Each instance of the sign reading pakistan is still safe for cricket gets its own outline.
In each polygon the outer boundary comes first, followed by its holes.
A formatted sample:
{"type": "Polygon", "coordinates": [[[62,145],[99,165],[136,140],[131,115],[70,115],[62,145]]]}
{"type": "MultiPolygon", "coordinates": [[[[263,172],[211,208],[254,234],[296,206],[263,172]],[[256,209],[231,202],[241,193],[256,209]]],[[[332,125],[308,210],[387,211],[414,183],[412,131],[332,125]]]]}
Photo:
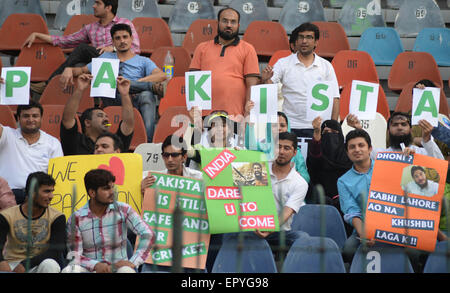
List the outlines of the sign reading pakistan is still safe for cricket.
{"type": "Polygon", "coordinates": [[[156,177],[155,184],[150,188],[146,188],[143,204],[143,209],[142,216],[144,220],[152,229],[156,236],[156,241],[148,258],[145,263],[167,266],[171,266],[173,256],[171,248],[173,244],[174,214],[175,208],[177,203],[182,214],[181,223],[183,249],[182,250],[182,267],[204,269],[206,262],[206,258],[210,239],[208,219],[206,208],[203,196],[203,184],[202,180],[153,172],[150,173],[156,177]]]}
{"type": "Polygon", "coordinates": [[[270,180],[270,175],[265,154],[257,151],[220,149],[202,149],[200,151],[205,189],[205,196],[209,219],[209,230],[211,234],[228,233],[243,231],[251,231],[257,229],[265,231],[279,231],[279,222],[270,180]]]}

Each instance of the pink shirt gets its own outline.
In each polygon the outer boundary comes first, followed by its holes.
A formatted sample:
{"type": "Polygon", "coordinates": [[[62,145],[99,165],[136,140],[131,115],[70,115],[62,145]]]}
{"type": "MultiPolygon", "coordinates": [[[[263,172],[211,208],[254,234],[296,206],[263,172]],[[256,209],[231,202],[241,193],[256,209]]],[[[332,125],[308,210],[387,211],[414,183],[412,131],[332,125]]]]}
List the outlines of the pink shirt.
{"type": "Polygon", "coordinates": [[[132,47],[132,51],[136,54],[140,54],[140,44],[138,35],[132,22],[125,18],[120,18],[116,16],[114,18],[108,25],[104,26],[100,24],[100,21],[85,25],[81,30],[72,34],[65,36],[51,36],[52,40],[54,46],[58,46],[64,49],[67,48],[73,48],[83,43],[90,43],[94,47],[104,47],[112,45],[112,38],[110,32],[110,30],[114,24],[123,23],[127,24],[131,27],[133,39],[132,47]]]}

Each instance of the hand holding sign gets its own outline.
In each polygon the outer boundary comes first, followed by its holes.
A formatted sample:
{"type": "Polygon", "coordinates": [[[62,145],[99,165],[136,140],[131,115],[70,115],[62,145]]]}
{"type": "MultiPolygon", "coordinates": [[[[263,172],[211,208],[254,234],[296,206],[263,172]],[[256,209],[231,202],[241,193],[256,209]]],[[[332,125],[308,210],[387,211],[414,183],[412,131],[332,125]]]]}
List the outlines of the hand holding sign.
{"type": "Polygon", "coordinates": [[[29,104],[30,79],[31,73],[31,67],[3,67],[1,74],[2,82],[0,86],[0,104],[7,105],[12,105],[29,104]]]}
{"type": "Polygon", "coordinates": [[[83,91],[90,86],[91,81],[93,77],[93,76],[89,74],[83,74],[79,76],[78,75],[77,82],[77,88],[82,91],[83,91]]]}
{"type": "Polygon", "coordinates": [[[414,88],[413,91],[412,119],[412,125],[418,125],[420,120],[426,120],[431,123],[432,126],[438,126],[438,113],[440,102],[440,89],[433,87],[425,87],[424,89],[414,88]]]}
{"type": "Polygon", "coordinates": [[[349,110],[349,114],[355,114],[359,119],[364,120],[374,120],[376,115],[377,109],[379,86],[379,84],[375,83],[366,82],[357,80],[353,80],[352,85],[350,97],[349,110]]]}
{"type": "Polygon", "coordinates": [[[203,110],[208,110],[212,109],[211,86],[211,71],[196,71],[192,72],[186,72],[185,75],[186,97],[186,102],[187,110],[190,110],[193,106],[197,106],[203,110]]]}
{"type": "Polygon", "coordinates": [[[119,59],[97,58],[92,58],[92,68],[93,82],[91,86],[91,97],[100,97],[115,98],[117,85],[116,82],[119,72],[119,65],[120,61],[119,59]]]}
{"type": "Polygon", "coordinates": [[[333,102],[334,94],[332,93],[333,87],[332,82],[323,81],[310,85],[312,86],[308,89],[307,106],[307,119],[311,121],[318,116],[322,117],[325,121],[331,119],[332,110],[333,106],[333,102]]]}

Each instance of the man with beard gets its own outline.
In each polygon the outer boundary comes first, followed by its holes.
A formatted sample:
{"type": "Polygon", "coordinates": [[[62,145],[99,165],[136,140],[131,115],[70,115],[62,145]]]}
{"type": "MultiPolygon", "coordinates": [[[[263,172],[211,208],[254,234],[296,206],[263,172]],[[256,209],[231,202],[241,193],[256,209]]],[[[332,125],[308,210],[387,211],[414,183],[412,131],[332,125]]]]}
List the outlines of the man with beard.
{"type": "Polygon", "coordinates": [[[282,94],[284,98],[283,109],[290,121],[292,131],[297,134],[297,137],[313,137],[313,130],[310,125],[312,121],[307,119],[307,99],[308,95],[307,90],[312,84],[325,81],[332,83],[331,93],[333,98],[332,120],[338,120],[339,110],[339,89],[334,69],[330,62],[323,58],[317,55],[314,51],[317,46],[320,34],[318,27],[311,23],[303,23],[292,31],[291,38],[292,46],[296,53],[280,59],[276,62],[273,68],[269,65],[262,71],[262,83],[282,83],[282,94]]]}
{"type": "MultiPolygon", "coordinates": [[[[411,122],[410,115],[400,112],[394,112],[387,121],[389,144],[387,149],[377,149],[372,151],[371,156],[374,160],[375,159],[377,152],[383,151],[392,152],[402,152],[407,155],[416,153],[433,157],[440,159],[444,159],[443,155],[438,146],[432,138],[431,134],[433,127],[427,120],[419,120],[419,125],[422,129],[422,148],[412,144],[413,140],[411,129],[411,122]]],[[[347,124],[352,127],[359,129],[363,128],[360,122],[356,115],[350,114],[347,117],[347,124]]]]}
{"type": "Polygon", "coordinates": [[[321,184],[325,192],[325,199],[326,203],[334,206],[340,211],[338,190],[337,189],[337,180],[352,167],[352,163],[347,154],[344,143],[344,137],[340,123],[334,120],[327,120],[322,123],[322,118],[319,116],[313,120],[312,125],[314,130],[313,139],[309,142],[308,149],[307,164],[311,179],[313,185],[321,184]]]}
{"type": "MultiPolygon", "coordinates": [[[[278,155],[276,159],[269,165],[271,179],[272,189],[280,222],[280,230],[285,233],[286,244],[289,248],[295,240],[300,236],[296,231],[291,231],[291,224],[294,216],[305,203],[305,199],[308,188],[308,184],[290,163],[292,159],[296,154],[297,150],[297,138],[294,133],[284,132],[279,134],[278,155]]],[[[259,237],[264,238],[273,246],[280,245],[280,232],[261,231],[257,229],[255,232],[259,237]]]]}
{"type": "MultiPolygon", "coordinates": [[[[8,183],[15,195],[17,204],[22,204],[25,197],[24,189],[28,174],[38,171],[47,172],[49,159],[63,156],[61,145],[58,139],[46,133],[40,129],[43,117],[43,109],[40,104],[31,100],[28,105],[19,105],[17,108],[18,128],[14,129],[0,124],[0,177],[3,177],[8,183]]],[[[0,84],[3,80],[0,77],[0,84]]]]}
{"type": "MultiPolygon", "coordinates": [[[[119,74],[130,81],[130,88],[129,92],[133,106],[139,110],[143,119],[146,130],[148,142],[152,141],[156,118],[156,98],[153,93],[153,83],[164,81],[167,75],[160,69],[148,58],[135,54],[132,50],[132,41],[136,36],[132,34],[131,26],[125,24],[117,24],[112,27],[110,32],[114,48],[116,48],[117,52],[106,52],[99,56],[99,58],[112,59],[120,59],[119,74]]],[[[73,78],[85,73],[92,73],[92,63],[82,67],[67,67],[61,76],[60,82],[64,88],[73,83],[73,78]]],[[[115,99],[106,98],[102,98],[103,107],[112,106],[122,106],[122,97],[120,93],[116,93],[115,99]]]]}
{"type": "Polygon", "coordinates": [[[257,186],[266,186],[268,182],[267,181],[267,177],[265,176],[263,176],[262,168],[262,164],[261,164],[257,162],[255,164],[254,162],[252,168],[253,166],[254,180],[254,185],[257,186]]]}
{"type": "Polygon", "coordinates": [[[430,197],[434,196],[438,192],[439,184],[431,180],[428,180],[425,171],[423,167],[419,166],[413,166],[411,169],[411,177],[414,179],[405,185],[403,188],[404,192],[411,193],[418,195],[430,197]]]}
{"type": "MultiPolygon", "coordinates": [[[[62,147],[65,155],[73,155],[92,154],[95,150],[95,142],[100,134],[107,132],[111,126],[107,115],[101,108],[90,108],[85,110],[81,116],[80,121],[82,132],[79,132],[76,120],[77,111],[84,91],[90,84],[92,76],[88,74],[81,74],[77,80],[77,86],[65,105],[62,117],[60,133],[62,147]]],[[[122,97],[122,119],[116,133],[122,141],[124,151],[127,151],[131,142],[134,129],[134,118],[133,107],[131,102],[129,93],[130,81],[120,76],[117,79],[117,87],[122,97]]]]}
{"type": "Polygon", "coordinates": [[[213,40],[204,42],[198,45],[194,53],[190,66],[190,71],[200,71],[210,70],[212,73],[212,110],[223,110],[227,112],[233,120],[237,121],[241,115],[245,115],[244,107],[246,103],[250,98],[250,89],[252,85],[256,85],[259,81],[259,67],[257,54],[253,46],[238,37],[240,16],[239,12],[232,8],[227,7],[218,11],[218,34],[213,40]]]}
{"type": "Polygon", "coordinates": [[[142,265],[149,255],[152,246],[155,240],[155,234],[132,207],[125,203],[116,201],[114,193],[114,186],[115,178],[111,172],[103,169],[93,169],[86,173],[84,180],[86,190],[90,200],[72,215],[67,223],[68,246],[69,250],[67,258],[72,260],[67,267],[63,269],[63,273],[87,272],[106,273],[135,273],[137,268],[142,265]],[[127,253],[127,228],[133,231],[139,238],[139,243],[132,257],[128,260],[127,253]]]}

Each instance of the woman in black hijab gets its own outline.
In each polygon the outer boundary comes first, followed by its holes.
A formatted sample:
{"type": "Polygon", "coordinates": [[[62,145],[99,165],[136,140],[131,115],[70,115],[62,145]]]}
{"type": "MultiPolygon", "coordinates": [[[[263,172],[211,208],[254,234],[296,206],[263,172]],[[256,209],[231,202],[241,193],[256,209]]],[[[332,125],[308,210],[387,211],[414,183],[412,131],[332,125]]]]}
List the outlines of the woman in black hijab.
{"type": "Polygon", "coordinates": [[[340,123],[334,120],[327,120],[322,123],[322,119],[318,117],[313,120],[312,124],[314,129],[313,139],[309,143],[308,148],[307,165],[313,186],[319,184],[324,187],[326,203],[334,206],[340,210],[337,186],[337,182],[338,178],[348,171],[352,167],[352,163],[347,155],[344,144],[344,137],[340,123]]]}

